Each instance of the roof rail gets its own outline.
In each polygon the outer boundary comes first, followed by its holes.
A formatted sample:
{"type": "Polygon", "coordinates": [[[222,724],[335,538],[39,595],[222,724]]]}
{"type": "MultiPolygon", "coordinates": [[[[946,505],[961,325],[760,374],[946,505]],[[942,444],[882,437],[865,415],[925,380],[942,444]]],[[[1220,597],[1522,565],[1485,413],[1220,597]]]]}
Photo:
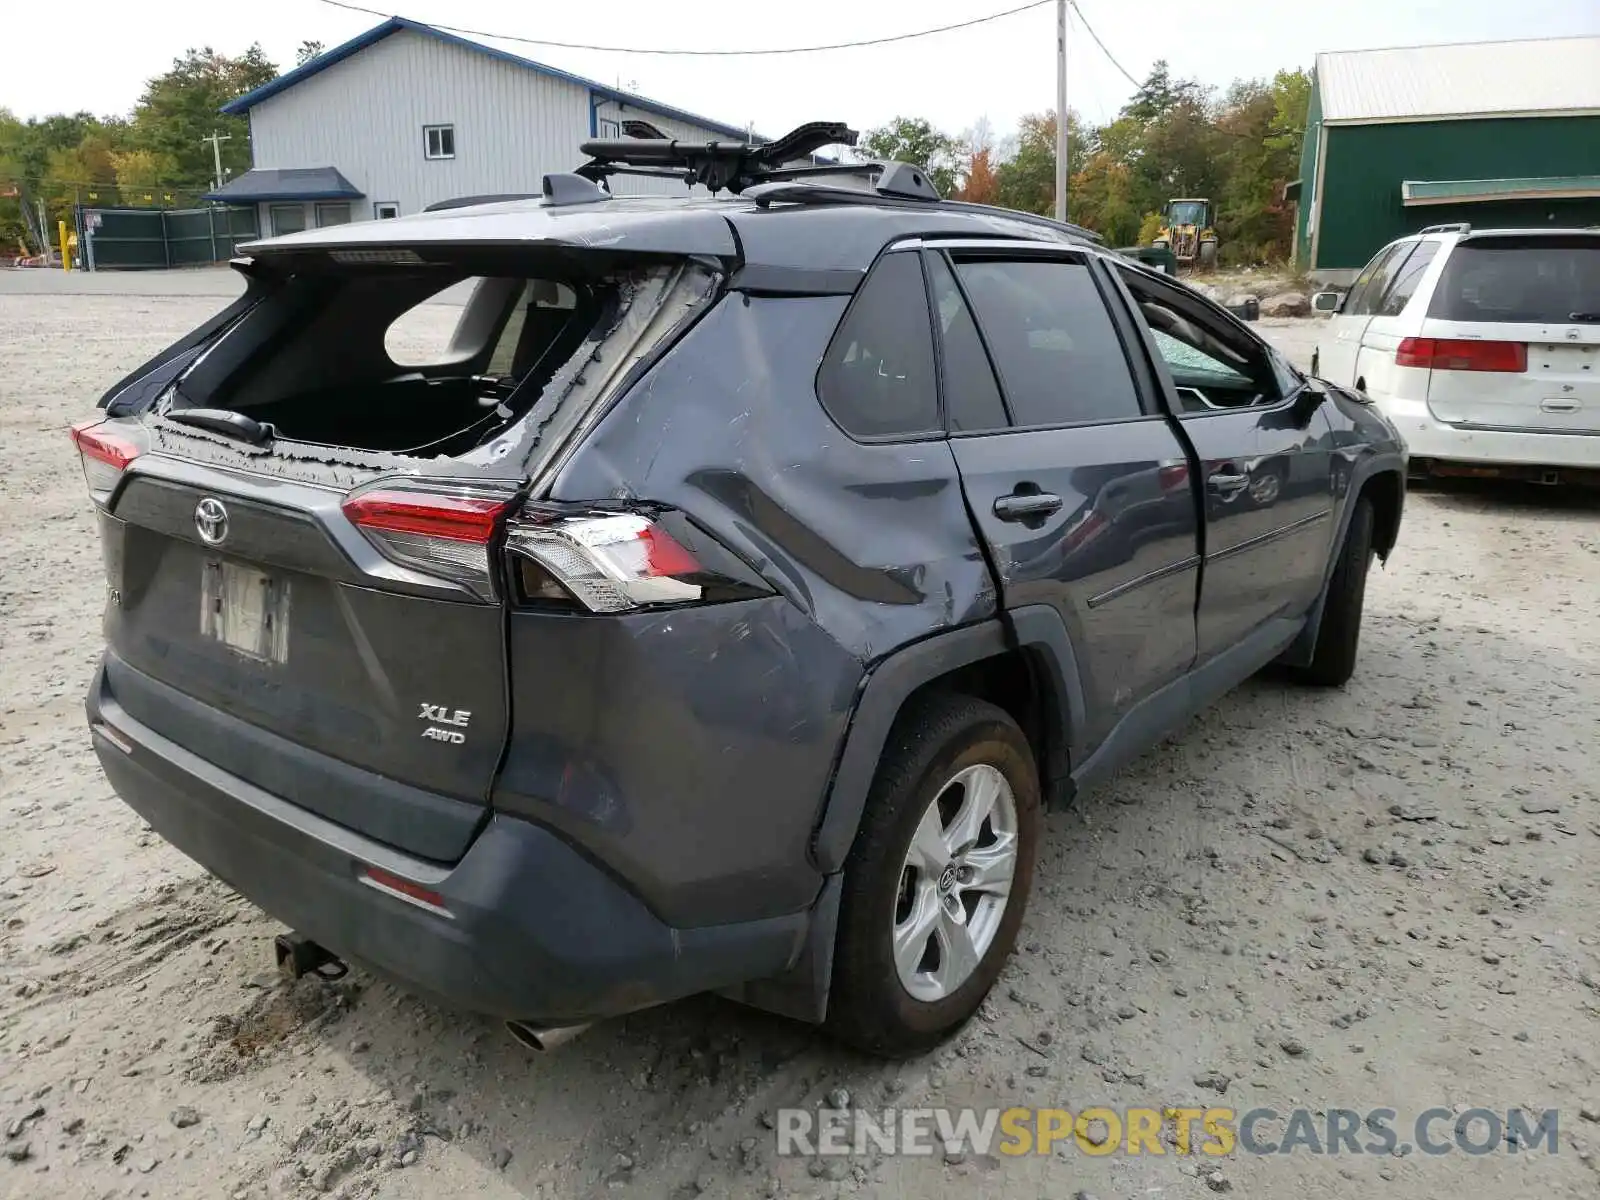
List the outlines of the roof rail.
{"type": "Polygon", "coordinates": [[[858,132],[839,122],[810,122],[777,139],[763,143],[713,141],[701,143],[656,137],[630,137],[584,141],[579,148],[591,158],[575,173],[597,183],[612,174],[662,176],[703,185],[713,192],[724,189],[738,193],[750,185],[768,180],[785,165],[808,157],[827,145],[856,145],[858,132]]]}
{"type": "Polygon", "coordinates": [[[1096,244],[1104,244],[1103,236],[1088,228],[1025,211],[1009,209],[963,201],[944,201],[943,207],[956,210],[997,216],[1023,223],[1053,229],[1096,244]]]}
{"type": "Polygon", "coordinates": [[[486,204],[535,199],[541,198],[539,194],[527,193],[525,194],[491,194],[462,196],[435,202],[424,207],[423,212],[434,212],[486,204]]]}
{"type": "Polygon", "coordinates": [[[543,176],[541,193],[484,194],[455,197],[435,202],[424,207],[423,212],[435,212],[496,203],[541,199],[553,207],[610,200],[612,195],[590,179],[573,173],[553,173],[543,176]]]}
{"type": "Polygon", "coordinates": [[[946,211],[968,212],[1039,227],[1093,245],[1103,245],[1102,235],[1081,226],[1060,222],[1031,213],[966,202],[942,200],[930,201],[885,192],[880,188],[865,189],[832,186],[807,182],[803,179],[780,178],[748,188],[744,195],[763,209],[774,203],[825,205],[868,205],[907,208],[936,208],[946,211]]]}
{"type": "Polygon", "coordinates": [[[1421,235],[1456,232],[1465,234],[1471,232],[1472,226],[1466,222],[1459,222],[1455,223],[1446,223],[1427,226],[1419,231],[1421,235]]]}

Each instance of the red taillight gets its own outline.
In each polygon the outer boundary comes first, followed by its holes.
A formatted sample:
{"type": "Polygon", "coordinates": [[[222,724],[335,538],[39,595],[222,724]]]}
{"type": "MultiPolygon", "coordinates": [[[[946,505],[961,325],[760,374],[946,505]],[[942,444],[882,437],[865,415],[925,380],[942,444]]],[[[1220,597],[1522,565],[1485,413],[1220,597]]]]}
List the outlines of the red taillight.
{"type": "Polygon", "coordinates": [[[370,885],[436,910],[445,915],[450,915],[443,896],[437,891],[378,867],[365,865],[361,872],[361,879],[370,885]]]}
{"type": "Polygon", "coordinates": [[[378,488],[350,496],[340,505],[345,516],[390,561],[460,584],[482,599],[491,599],[495,592],[488,548],[513,501],[509,496],[476,494],[463,489],[434,491],[393,488],[378,488]]]}
{"type": "Polygon", "coordinates": [[[498,522],[509,506],[508,500],[483,497],[442,495],[385,490],[365,493],[350,497],[342,505],[343,512],[354,524],[366,530],[411,534],[486,545],[492,539],[498,522]]]}
{"type": "Polygon", "coordinates": [[[1396,352],[1396,364],[1400,366],[1439,370],[1521,373],[1527,370],[1527,344],[1518,342],[1408,337],[1402,340],[1396,352]]]}
{"type": "Polygon", "coordinates": [[[526,559],[536,570],[523,572],[523,590],[528,599],[544,602],[573,598],[593,613],[619,612],[648,605],[688,603],[703,600],[707,577],[713,577],[693,554],[650,517],[638,512],[567,517],[537,523],[517,522],[508,535],[507,547],[526,559]]]}
{"type": "Polygon", "coordinates": [[[103,503],[115,487],[123,471],[141,452],[140,446],[127,436],[105,429],[105,419],[99,418],[74,424],[69,432],[79,453],[86,481],[93,499],[98,503],[103,503]]]}
{"type": "Polygon", "coordinates": [[[645,564],[648,575],[659,577],[669,577],[694,574],[700,571],[701,565],[694,556],[660,527],[652,525],[640,532],[639,537],[645,547],[645,564]]]}

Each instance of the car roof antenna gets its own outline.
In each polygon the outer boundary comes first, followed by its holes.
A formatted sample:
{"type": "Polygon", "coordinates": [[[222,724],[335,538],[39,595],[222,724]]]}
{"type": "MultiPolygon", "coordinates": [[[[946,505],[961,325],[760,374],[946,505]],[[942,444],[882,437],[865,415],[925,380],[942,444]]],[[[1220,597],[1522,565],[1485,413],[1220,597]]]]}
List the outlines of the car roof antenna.
{"type": "Polygon", "coordinates": [[[901,161],[893,161],[885,164],[876,182],[874,190],[881,195],[907,199],[938,201],[942,198],[923,169],[901,161]]]}

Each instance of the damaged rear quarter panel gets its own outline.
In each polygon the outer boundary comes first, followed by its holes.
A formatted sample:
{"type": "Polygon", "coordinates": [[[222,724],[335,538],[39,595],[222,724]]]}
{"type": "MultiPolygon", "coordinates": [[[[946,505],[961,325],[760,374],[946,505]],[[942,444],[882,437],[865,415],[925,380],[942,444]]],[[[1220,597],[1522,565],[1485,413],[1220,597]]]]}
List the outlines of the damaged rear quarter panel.
{"type": "Polygon", "coordinates": [[[554,500],[633,498],[675,507],[755,566],[770,583],[864,665],[931,633],[994,615],[997,602],[992,580],[965,506],[954,457],[943,438],[899,443],[858,443],[830,421],[814,393],[818,364],[849,300],[845,297],[762,297],[728,294],[621,399],[563,470],[551,490],[554,500]]]}

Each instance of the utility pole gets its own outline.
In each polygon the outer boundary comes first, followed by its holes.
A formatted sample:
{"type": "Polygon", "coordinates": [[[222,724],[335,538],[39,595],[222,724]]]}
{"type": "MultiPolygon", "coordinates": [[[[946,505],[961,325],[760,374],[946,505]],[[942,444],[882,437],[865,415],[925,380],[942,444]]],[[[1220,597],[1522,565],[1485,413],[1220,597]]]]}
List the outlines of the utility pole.
{"type": "Polygon", "coordinates": [[[214,187],[219,190],[223,184],[223,170],[220,157],[220,143],[227,140],[231,140],[231,135],[222,135],[214,131],[210,136],[199,139],[204,143],[210,143],[212,147],[214,156],[215,182],[214,187]]]}
{"type": "Polygon", "coordinates": [[[1067,0],[1056,0],[1057,34],[1057,115],[1055,189],[1055,219],[1066,222],[1068,177],[1067,164],[1068,149],[1067,66],[1066,51],[1067,39],[1067,0]]]}

